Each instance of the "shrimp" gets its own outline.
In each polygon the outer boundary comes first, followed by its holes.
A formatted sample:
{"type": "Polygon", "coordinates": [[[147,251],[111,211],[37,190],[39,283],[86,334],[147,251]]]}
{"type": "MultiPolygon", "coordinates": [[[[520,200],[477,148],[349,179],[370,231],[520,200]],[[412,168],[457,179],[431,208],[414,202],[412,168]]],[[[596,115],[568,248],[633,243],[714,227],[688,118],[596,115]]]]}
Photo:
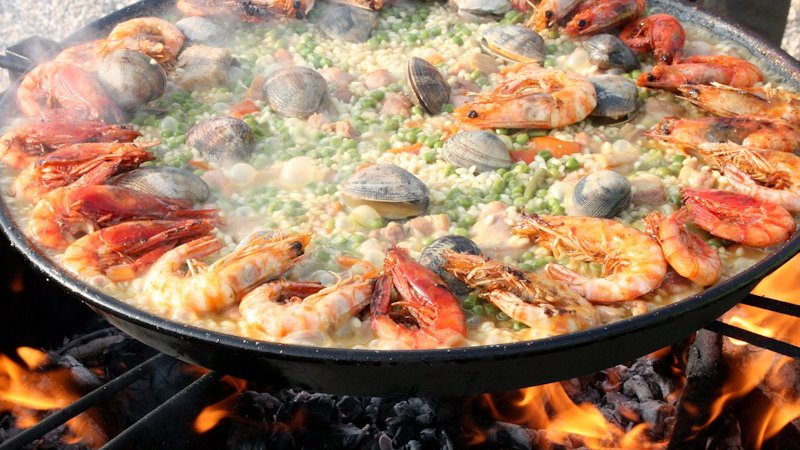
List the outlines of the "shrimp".
{"type": "Polygon", "coordinates": [[[670,266],[680,275],[690,280],[700,286],[709,286],[718,281],[722,273],[722,262],[718,252],[697,235],[688,231],[684,225],[688,218],[685,210],[679,210],[678,212],[665,216],[656,210],[645,217],[648,231],[660,244],[664,257],[670,266]]]}
{"type": "Polygon", "coordinates": [[[78,275],[85,277],[105,276],[112,281],[117,282],[131,280],[141,275],[163,254],[176,246],[209,234],[213,226],[208,220],[144,220],[125,222],[96,231],[80,238],[68,246],[63,255],[64,266],[78,275]]]}
{"type": "Polygon", "coordinates": [[[574,15],[565,28],[565,32],[571,36],[582,36],[598,34],[622,25],[641,16],[644,11],[646,4],[645,0],[595,0],[582,2],[578,7],[574,15]]]}
{"type": "Polygon", "coordinates": [[[712,189],[692,189],[684,188],[682,192],[688,217],[701,228],[718,237],[753,247],[767,247],[779,244],[789,239],[796,227],[795,220],[787,210],[776,204],[747,195],[712,189]]]}
{"type": "Polygon", "coordinates": [[[702,144],[711,143],[731,143],[763,149],[790,152],[800,147],[800,128],[786,121],[777,118],[771,119],[763,117],[740,116],[736,117],[707,117],[691,119],[685,119],[674,117],[666,117],[657,123],[652,129],[644,134],[650,138],[674,144],[683,149],[693,149],[702,144]]]}
{"type": "Polygon", "coordinates": [[[526,27],[533,28],[540,31],[555,27],[558,22],[565,18],[581,4],[585,0],[542,0],[536,7],[534,12],[525,24],[526,27]]]}
{"type": "Polygon", "coordinates": [[[139,17],[120,23],[111,30],[103,48],[103,53],[109,53],[121,47],[146,54],[161,64],[171,64],[175,62],[178,54],[183,46],[185,38],[182,32],[174,25],[162,19],[154,17],[139,17]]]}
{"type": "Polygon", "coordinates": [[[738,116],[742,115],[763,116],[783,119],[796,124],[800,123],[800,97],[797,93],[769,87],[757,88],[738,88],[715,83],[708,85],[687,85],[679,86],[678,90],[683,94],[683,98],[708,111],[721,116],[738,116]]]}
{"type": "Polygon", "coordinates": [[[269,14],[280,17],[285,17],[298,19],[302,19],[306,18],[314,5],[314,0],[244,0],[246,10],[253,11],[251,15],[262,15],[269,14]]]}
{"type": "Polygon", "coordinates": [[[409,349],[452,347],[461,344],[466,336],[466,326],[464,314],[457,300],[440,277],[410,257],[405,250],[394,246],[387,253],[384,264],[384,276],[377,280],[371,303],[372,319],[371,328],[379,340],[395,343],[409,349]],[[392,284],[402,300],[391,305],[390,298],[392,284]],[[410,317],[398,311],[390,311],[390,306],[402,306],[410,317]],[[416,326],[409,326],[396,322],[395,317],[405,322],[416,322],[416,326]]]}
{"type": "Polygon", "coordinates": [[[596,308],[577,293],[564,284],[533,272],[527,272],[517,268],[485,257],[465,254],[449,251],[444,253],[444,269],[474,289],[481,289],[481,295],[494,304],[510,317],[531,327],[537,336],[543,337],[567,333],[591,327],[600,323],[596,308]]]}
{"type": "Polygon", "coordinates": [[[104,52],[108,43],[107,39],[98,39],[69,47],[61,51],[54,59],[54,61],[77,65],[88,71],[92,71],[96,69],[101,59],[100,57],[104,52]]]}
{"type": "Polygon", "coordinates": [[[730,185],[738,192],[779,205],[792,212],[800,211],[800,158],[795,153],[761,149],[733,144],[702,144],[698,146],[697,151],[710,166],[722,169],[730,185]]]}
{"type": "Polygon", "coordinates": [[[379,11],[384,4],[384,0],[333,0],[334,4],[335,3],[352,6],[372,11],[379,11]]]}
{"type": "Polygon", "coordinates": [[[685,32],[680,22],[674,17],[668,14],[655,14],[630,23],[619,33],[619,38],[632,49],[641,53],[652,51],[658,61],[669,64],[680,60],[685,42],[685,32]]]}
{"type": "Polygon", "coordinates": [[[214,220],[218,215],[217,210],[194,210],[183,203],[116,186],[95,184],[109,177],[112,170],[106,169],[104,174],[102,169],[86,175],[71,185],[56,189],[43,196],[34,206],[28,219],[28,231],[32,238],[43,247],[55,250],[62,250],[81,236],[127,220],[193,218],[214,220]]]}
{"type": "Polygon", "coordinates": [[[67,146],[46,155],[24,169],[16,178],[12,188],[14,195],[32,201],[57,188],[71,184],[86,174],[102,165],[111,166],[111,175],[137,168],[140,164],[156,159],[153,155],[138,144],[128,143],[84,143],[67,146]]]}
{"type": "Polygon", "coordinates": [[[121,122],[124,116],[122,112],[91,73],[73,64],[58,62],[47,62],[36,67],[26,74],[20,83],[17,93],[17,106],[21,113],[30,117],[39,117],[49,120],[101,120],[107,122],[121,122]]]}
{"type": "Polygon", "coordinates": [[[583,77],[575,73],[558,70],[541,69],[537,64],[519,64],[507,70],[504,80],[490,93],[480,94],[475,100],[456,109],[454,113],[458,121],[482,128],[526,128],[549,129],[562,127],[582,121],[596,107],[596,93],[593,85],[583,77]]]}
{"type": "Polygon", "coordinates": [[[244,240],[236,249],[205,267],[195,260],[217,253],[222,247],[222,242],[210,236],[197,239],[170,250],[157,260],[145,277],[143,292],[155,304],[167,307],[178,313],[189,312],[198,315],[219,312],[238,303],[244,295],[263,282],[276,278],[291,267],[304,252],[310,240],[310,234],[277,235],[273,237],[255,232],[244,240]]]}
{"type": "Polygon", "coordinates": [[[675,64],[669,65],[661,63],[656,66],[648,73],[643,73],[637,81],[638,86],[673,91],[678,91],[681,86],[688,84],[694,84],[721,83],[740,88],[750,87],[764,80],[760,70],[754,65],[742,59],[729,56],[690,56],[675,64]]]}
{"type": "Polygon", "coordinates": [[[374,279],[358,280],[348,279],[326,288],[317,283],[292,282],[283,280],[262,284],[244,297],[239,306],[239,310],[246,322],[271,340],[291,339],[301,337],[307,339],[312,336],[327,336],[338,328],[347,320],[369,305],[374,284],[374,279]]]}
{"type": "Polygon", "coordinates": [[[629,226],[610,219],[545,215],[528,217],[514,227],[514,232],[527,237],[552,250],[556,257],[566,256],[583,261],[601,261],[603,265],[603,278],[591,278],[581,275],[562,265],[551,263],[545,267],[547,274],[557,280],[564,282],[592,303],[610,303],[635,299],[656,289],[666,274],[666,263],[660,247],[652,237],[629,226]]]}
{"type": "Polygon", "coordinates": [[[6,166],[16,169],[23,169],[46,154],[64,146],[84,142],[131,142],[140,136],[139,132],[129,128],[92,121],[53,121],[55,122],[33,123],[12,129],[0,137],[0,158],[6,166]]]}

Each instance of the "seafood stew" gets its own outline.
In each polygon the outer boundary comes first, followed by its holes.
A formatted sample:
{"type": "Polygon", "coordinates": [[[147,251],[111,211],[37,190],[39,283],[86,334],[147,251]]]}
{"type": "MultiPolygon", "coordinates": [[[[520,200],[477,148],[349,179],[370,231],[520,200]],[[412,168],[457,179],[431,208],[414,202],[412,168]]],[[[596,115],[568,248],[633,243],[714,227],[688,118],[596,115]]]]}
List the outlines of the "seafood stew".
{"type": "MultiPolygon", "coordinates": [[[[145,310],[194,325],[253,338],[306,344],[367,348],[431,348],[517,341],[567,333],[637,314],[679,300],[740,271],[765,255],[759,248],[782,244],[794,231],[793,160],[755,142],[761,128],[740,138],[741,128],[721,139],[688,119],[677,125],[718,140],[678,145],[644,130],[671,130],[663,111],[684,117],[706,116],[687,101],[703,102],[687,78],[698,74],[696,64],[708,64],[730,83],[757,79],[747,61],[695,58],[646,71],[653,57],[645,57],[641,85],[651,76],[683,83],[670,89],[688,89],[685,102],[671,93],[635,87],[635,71],[601,74],[585,49],[558,31],[542,30],[542,63],[509,64],[481,41],[492,24],[465,23],[443,5],[383,7],[366,43],[323,38],[325,14],[277,24],[292,32],[263,34],[263,24],[234,26],[241,46],[228,42],[229,63],[225,87],[213,71],[210,87],[179,62],[171,68],[165,94],[152,104],[172,112],[157,120],[140,105],[120,107],[134,110],[131,127],[143,135],[133,147],[156,158],[125,165],[123,143],[103,144],[108,152],[98,159],[76,144],[39,157],[24,177],[10,172],[17,206],[35,240],[87,281],[145,310]],[[440,23],[440,34],[395,44],[397,22],[420,33],[440,23]],[[136,188],[136,170],[153,174],[143,194],[136,188]],[[752,222],[739,223],[726,211],[753,210],[752,222]],[[547,116],[519,116],[513,108],[524,103],[547,116]],[[347,59],[347,53],[373,47],[373,59],[347,59]],[[394,81],[369,90],[367,73],[394,81]],[[763,221],[769,224],[760,237],[738,236],[735,231],[759,231],[763,221]],[[779,168],[781,179],[767,180],[763,166],[779,168]],[[710,261],[686,270],[687,258],[710,261]],[[547,103],[551,98],[571,106],[563,111],[547,103]],[[381,70],[362,71],[385,57],[381,70]],[[247,55],[260,43],[269,53],[247,55]],[[744,196],[721,194],[717,188],[742,192],[744,196]],[[25,194],[44,199],[26,205],[25,194]],[[278,60],[285,50],[292,62],[278,60]],[[384,30],[390,40],[375,39],[384,30]]],[[[36,117],[102,120],[90,107],[68,104],[43,111],[39,102],[36,117]]],[[[512,12],[499,19],[503,26],[525,22],[525,13],[512,12]]],[[[767,102],[790,93],[756,85],[767,102]]],[[[698,30],[688,30],[689,43],[711,41],[698,30]]],[[[793,127],[788,117],[784,140],[790,143],[793,127]]],[[[715,134],[726,128],[712,123],[715,134]]]]}

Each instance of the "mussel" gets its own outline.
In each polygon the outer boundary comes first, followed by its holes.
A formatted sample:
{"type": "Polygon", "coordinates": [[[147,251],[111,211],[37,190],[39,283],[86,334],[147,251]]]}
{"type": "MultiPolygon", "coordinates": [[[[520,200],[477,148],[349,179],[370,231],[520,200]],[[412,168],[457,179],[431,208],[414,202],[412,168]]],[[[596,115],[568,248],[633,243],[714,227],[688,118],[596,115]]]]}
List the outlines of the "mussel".
{"type": "Polygon", "coordinates": [[[354,43],[362,43],[368,40],[372,31],[378,26],[378,19],[377,14],[365,9],[355,8],[348,6],[339,6],[328,9],[320,23],[320,28],[328,37],[354,43]]]}
{"type": "Polygon", "coordinates": [[[351,209],[364,204],[373,207],[384,219],[399,220],[417,216],[423,214],[427,209],[429,202],[429,191],[426,185],[418,178],[406,170],[391,164],[376,164],[360,170],[353,175],[344,185],[341,190],[342,202],[351,209]]]}
{"type": "Polygon", "coordinates": [[[519,25],[497,25],[486,30],[481,36],[480,43],[481,47],[485,52],[511,62],[538,63],[544,60],[545,56],[544,40],[540,35],[529,29],[519,25]]]}
{"type": "Polygon", "coordinates": [[[639,67],[639,62],[635,53],[622,41],[618,37],[607,34],[600,34],[592,37],[583,42],[583,46],[587,51],[590,62],[599,68],[605,70],[613,68],[619,68],[626,72],[629,72],[639,67]]]}
{"type": "Polygon", "coordinates": [[[130,50],[124,49],[115,51],[106,56],[97,66],[96,71],[97,78],[111,98],[123,109],[132,110],[163,95],[166,85],[167,78],[164,69],[154,60],[142,53],[130,50]]]}
{"type": "Polygon", "coordinates": [[[263,86],[263,91],[265,98],[272,110],[282,115],[290,117],[305,118],[318,111],[324,100],[328,97],[327,84],[324,78],[316,71],[307,67],[288,67],[271,73],[267,78],[263,86]]]}
{"type": "Polygon", "coordinates": [[[157,167],[143,167],[116,176],[109,180],[109,184],[120,186],[157,196],[181,201],[191,205],[209,199],[209,187],[203,179],[191,172],[184,169],[166,166],[157,167]]]}
{"type": "Polygon", "coordinates": [[[597,117],[601,117],[618,118],[629,115],[636,111],[638,107],[638,89],[633,82],[621,76],[609,74],[605,74],[587,78],[595,88],[597,101],[596,106],[591,115],[597,117]]]}
{"type": "Polygon", "coordinates": [[[197,16],[186,17],[176,22],[175,25],[184,35],[190,42],[194,43],[210,45],[219,45],[225,41],[226,33],[225,29],[208,18],[197,16]]]}
{"type": "Polygon", "coordinates": [[[431,114],[440,114],[445,103],[449,100],[450,90],[443,77],[437,68],[427,61],[421,58],[413,57],[408,61],[406,74],[410,97],[413,103],[422,108],[427,112],[431,114]]]}
{"type": "Polygon", "coordinates": [[[463,131],[449,138],[442,147],[442,155],[445,160],[458,167],[468,168],[474,166],[478,172],[486,172],[511,166],[512,162],[509,151],[503,141],[494,132],[480,131],[463,131]]]}
{"type": "Polygon", "coordinates": [[[631,184],[625,177],[613,171],[604,170],[590,173],[579,180],[572,191],[565,198],[565,209],[568,214],[574,216],[585,216],[603,218],[609,218],[616,217],[631,204],[631,184]]]}
{"type": "Polygon", "coordinates": [[[195,148],[207,161],[225,165],[241,161],[248,161],[254,147],[254,136],[252,130],[244,121],[231,117],[214,117],[198,123],[187,132],[186,143],[190,148],[195,148]]]}
{"type": "Polygon", "coordinates": [[[447,284],[450,290],[457,295],[463,296],[469,294],[472,289],[443,268],[445,262],[443,254],[446,251],[474,255],[481,255],[481,250],[473,241],[465,237],[453,235],[448,235],[437,239],[424,248],[420,256],[419,262],[430,269],[442,278],[447,284]]]}

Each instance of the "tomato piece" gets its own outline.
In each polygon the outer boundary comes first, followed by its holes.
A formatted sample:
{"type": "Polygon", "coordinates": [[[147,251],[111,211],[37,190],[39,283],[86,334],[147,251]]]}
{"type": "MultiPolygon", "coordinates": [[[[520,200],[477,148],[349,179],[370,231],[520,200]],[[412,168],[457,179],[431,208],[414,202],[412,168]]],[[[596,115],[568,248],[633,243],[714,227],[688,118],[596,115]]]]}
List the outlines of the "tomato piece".
{"type": "Polygon", "coordinates": [[[573,142],[565,141],[549,136],[534,137],[529,142],[529,148],[524,150],[512,151],[510,153],[512,161],[517,162],[521,161],[529,164],[535,159],[536,155],[543,151],[547,151],[551,153],[553,157],[557,158],[572,154],[581,152],[582,148],[581,144],[573,142]]]}

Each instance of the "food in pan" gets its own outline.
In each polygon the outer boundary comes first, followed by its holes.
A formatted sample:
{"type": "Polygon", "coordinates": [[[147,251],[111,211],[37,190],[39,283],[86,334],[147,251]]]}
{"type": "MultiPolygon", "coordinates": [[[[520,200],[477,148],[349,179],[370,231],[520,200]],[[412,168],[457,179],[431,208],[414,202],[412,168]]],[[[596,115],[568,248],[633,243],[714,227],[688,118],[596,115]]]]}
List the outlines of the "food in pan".
{"type": "Polygon", "coordinates": [[[180,0],[171,17],[134,19],[119,25],[105,38],[70,48],[26,75],[16,96],[22,117],[6,129],[0,143],[6,199],[34,242],[82,280],[145,311],[199,327],[255,339],[310,345],[379,349],[421,349],[514,342],[574,332],[646,312],[691,296],[748,268],[795,234],[800,201],[798,97],[742,49],[665,14],[650,14],[642,0],[541,1],[535,6],[502,0],[455,0],[450,3],[308,2],[180,0]]]}

